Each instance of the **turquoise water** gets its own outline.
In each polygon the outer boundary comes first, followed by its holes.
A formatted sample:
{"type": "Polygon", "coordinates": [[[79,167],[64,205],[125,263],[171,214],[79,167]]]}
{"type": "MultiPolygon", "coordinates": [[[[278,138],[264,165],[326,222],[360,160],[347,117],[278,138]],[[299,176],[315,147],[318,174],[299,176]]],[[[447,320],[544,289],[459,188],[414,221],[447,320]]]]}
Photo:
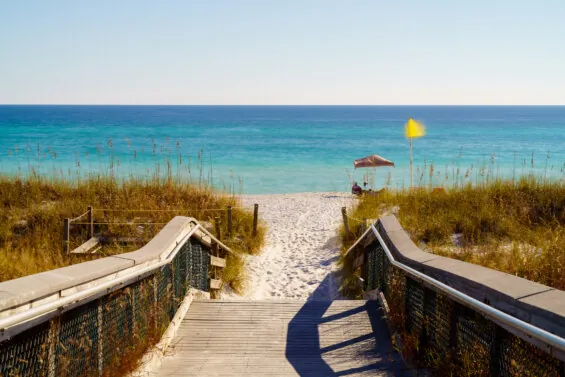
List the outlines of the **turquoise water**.
{"type": "Polygon", "coordinates": [[[206,179],[218,187],[249,193],[282,193],[316,191],[349,191],[352,179],[363,181],[365,173],[375,189],[387,184],[393,187],[407,187],[409,183],[409,145],[403,134],[403,126],[409,116],[423,121],[427,128],[427,136],[414,140],[414,182],[429,185],[429,166],[433,163],[432,185],[437,186],[469,181],[480,181],[492,176],[505,177],[533,174],[561,179],[565,160],[565,107],[540,107],[344,106],[18,106],[0,105],[0,173],[29,175],[30,170],[43,175],[74,176],[97,172],[126,176],[131,174],[149,176],[157,169],[166,173],[168,159],[172,173],[195,180],[206,179]],[[396,168],[363,169],[354,170],[352,160],[374,153],[395,161],[396,168]]]}

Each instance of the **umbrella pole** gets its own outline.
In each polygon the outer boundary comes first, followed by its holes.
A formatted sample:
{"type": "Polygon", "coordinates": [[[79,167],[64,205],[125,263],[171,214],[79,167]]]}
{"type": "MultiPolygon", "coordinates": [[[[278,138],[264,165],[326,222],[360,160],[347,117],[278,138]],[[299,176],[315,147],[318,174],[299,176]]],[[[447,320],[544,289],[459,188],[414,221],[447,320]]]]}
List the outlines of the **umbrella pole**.
{"type": "Polygon", "coordinates": [[[412,136],[410,139],[410,190],[413,186],[412,168],[413,163],[412,150],[412,136]]]}

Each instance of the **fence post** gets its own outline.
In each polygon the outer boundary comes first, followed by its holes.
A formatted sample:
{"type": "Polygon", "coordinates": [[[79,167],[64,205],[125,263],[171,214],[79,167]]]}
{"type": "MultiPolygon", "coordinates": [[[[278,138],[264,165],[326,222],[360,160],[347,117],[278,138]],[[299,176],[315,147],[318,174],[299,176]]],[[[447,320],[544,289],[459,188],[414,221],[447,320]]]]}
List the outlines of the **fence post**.
{"type": "Polygon", "coordinates": [[[407,332],[410,333],[412,329],[411,316],[411,311],[412,309],[410,303],[410,298],[411,280],[408,274],[404,274],[405,284],[404,298],[405,318],[404,317],[405,322],[404,324],[407,332]]]}
{"type": "Polygon", "coordinates": [[[154,314],[154,324],[156,328],[158,325],[157,320],[158,322],[158,298],[159,300],[158,293],[158,286],[159,282],[158,281],[157,274],[153,274],[152,283],[153,281],[153,309],[152,307],[154,314]]]}
{"type": "Polygon", "coordinates": [[[230,237],[231,239],[233,227],[232,220],[232,206],[228,206],[227,208],[227,212],[228,230],[228,237],[230,237]]]}
{"type": "Polygon", "coordinates": [[[257,234],[257,230],[258,214],[258,210],[259,206],[258,204],[254,204],[254,210],[253,227],[253,231],[252,235],[254,238],[257,234]]]}
{"type": "Polygon", "coordinates": [[[104,327],[103,323],[104,319],[103,307],[105,301],[103,297],[98,300],[97,311],[97,320],[98,342],[97,352],[98,354],[98,375],[101,376],[103,375],[104,363],[104,327]]]}
{"type": "Polygon", "coordinates": [[[373,289],[373,287],[368,286],[369,280],[368,282],[370,272],[369,269],[368,257],[369,257],[368,253],[368,248],[364,247],[362,251],[363,255],[363,263],[361,267],[361,277],[363,280],[363,285],[362,289],[367,291],[373,289]]]}
{"type": "Polygon", "coordinates": [[[428,314],[431,312],[435,312],[436,299],[436,295],[434,291],[426,287],[424,284],[420,283],[420,287],[422,288],[423,292],[423,305],[422,331],[420,335],[420,349],[424,355],[424,348],[427,348],[429,344],[431,336],[431,321],[433,321],[433,317],[428,314]],[[433,302],[433,308],[432,305],[432,300],[433,302]]]}
{"type": "Polygon", "coordinates": [[[55,316],[49,323],[49,331],[48,340],[49,344],[47,365],[48,363],[48,377],[56,377],[57,347],[59,336],[59,324],[60,318],[55,316]]]}
{"type": "Polygon", "coordinates": [[[215,225],[216,235],[219,241],[220,240],[221,242],[221,235],[220,222],[220,218],[221,217],[217,216],[215,218],[215,225]]]}
{"type": "Polygon", "coordinates": [[[70,243],[69,245],[70,235],[70,219],[65,217],[64,222],[64,231],[63,235],[64,251],[69,254],[70,248],[70,243]]]}
{"type": "Polygon", "coordinates": [[[500,353],[501,343],[505,334],[505,330],[503,329],[495,323],[492,324],[495,326],[492,336],[490,347],[490,372],[491,376],[501,376],[500,363],[500,353]]]}
{"type": "Polygon", "coordinates": [[[381,245],[377,243],[377,248],[376,261],[375,261],[378,274],[377,278],[378,280],[378,287],[384,294],[385,292],[385,280],[384,273],[385,263],[384,259],[386,258],[384,251],[381,245]]]}
{"type": "Polygon", "coordinates": [[[455,355],[458,345],[458,337],[457,330],[458,318],[461,313],[461,308],[458,302],[453,301],[450,319],[449,340],[449,345],[451,349],[455,355]]]}
{"type": "Polygon", "coordinates": [[[93,208],[92,206],[88,206],[88,213],[89,233],[89,238],[90,238],[94,237],[94,233],[93,214],[93,208]]]}
{"type": "Polygon", "coordinates": [[[343,220],[345,233],[348,240],[350,239],[350,235],[349,231],[348,222],[346,211],[346,207],[342,207],[341,211],[342,213],[343,220]]]}
{"type": "MultiPolygon", "coordinates": [[[[217,242],[212,240],[211,247],[212,255],[216,257],[219,257],[219,246],[217,242]]],[[[214,279],[218,279],[218,275],[217,271],[218,267],[216,266],[212,266],[212,270],[213,276],[214,279]]]]}

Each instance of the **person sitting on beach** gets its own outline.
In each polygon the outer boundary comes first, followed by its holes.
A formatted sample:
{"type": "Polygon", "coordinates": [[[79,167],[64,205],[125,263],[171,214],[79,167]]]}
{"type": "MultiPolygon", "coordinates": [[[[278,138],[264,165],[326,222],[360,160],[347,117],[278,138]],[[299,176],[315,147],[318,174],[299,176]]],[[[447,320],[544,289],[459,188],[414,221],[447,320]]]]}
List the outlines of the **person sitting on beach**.
{"type": "Polygon", "coordinates": [[[361,195],[363,193],[363,189],[359,186],[357,182],[355,181],[352,187],[352,194],[359,195],[361,195]]]}

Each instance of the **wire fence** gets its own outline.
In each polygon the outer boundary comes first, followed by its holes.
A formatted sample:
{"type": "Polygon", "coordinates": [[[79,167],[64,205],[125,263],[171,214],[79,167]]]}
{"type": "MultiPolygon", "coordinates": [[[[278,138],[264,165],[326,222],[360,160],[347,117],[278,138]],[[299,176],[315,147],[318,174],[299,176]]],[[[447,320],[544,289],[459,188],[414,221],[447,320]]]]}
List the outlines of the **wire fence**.
{"type": "Polygon", "coordinates": [[[367,221],[367,219],[359,219],[352,217],[348,215],[345,216],[350,220],[354,221],[358,223],[365,224],[367,221]]]}
{"type": "Polygon", "coordinates": [[[89,215],[90,211],[91,210],[87,210],[86,212],[74,218],[70,218],[69,221],[72,222],[78,221],[80,219],[85,217],[89,215]]]}
{"type": "MultiPolygon", "coordinates": [[[[127,209],[105,208],[98,208],[92,209],[96,212],[181,212],[186,213],[193,212],[216,211],[226,211],[227,207],[225,208],[196,208],[174,209],[127,209]]],[[[249,210],[253,207],[237,206],[230,206],[230,208],[235,209],[245,209],[249,210]]]]}
{"type": "Polygon", "coordinates": [[[166,225],[173,215],[189,215],[201,219],[205,213],[210,212],[215,215],[203,219],[212,222],[216,228],[216,235],[220,237],[220,224],[225,223],[225,230],[230,237],[234,235],[233,214],[237,215],[237,210],[253,210],[253,235],[257,235],[258,217],[258,203],[252,207],[242,206],[227,206],[223,208],[148,209],[130,208],[95,208],[90,206],[87,211],[77,217],[64,219],[63,230],[63,248],[66,253],[77,252],[83,253],[89,251],[84,249],[90,239],[94,237],[105,242],[110,239],[117,240],[133,240],[137,241],[153,237],[161,226],[166,225]],[[122,227],[132,227],[129,231],[122,227]],[[132,214],[141,214],[137,216],[127,216],[132,214]],[[86,221],[82,219],[87,217],[86,221]]]}
{"type": "Polygon", "coordinates": [[[69,377],[116,376],[127,373],[135,363],[135,358],[142,354],[147,347],[157,342],[169,324],[187,292],[191,288],[207,291],[209,287],[210,250],[197,240],[189,239],[182,246],[172,261],[145,277],[113,292],[73,308],[63,308],[58,316],[39,324],[8,339],[0,342],[0,377],[69,377]]]}
{"type": "MultiPolygon", "coordinates": [[[[98,225],[165,225],[168,223],[166,222],[121,222],[115,221],[117,222],[96,222],[93,224],[98,225]]],[[[75,222],[72,224],[77,225],[90,225],[90,223],[86,222],[75,222]]]]}

